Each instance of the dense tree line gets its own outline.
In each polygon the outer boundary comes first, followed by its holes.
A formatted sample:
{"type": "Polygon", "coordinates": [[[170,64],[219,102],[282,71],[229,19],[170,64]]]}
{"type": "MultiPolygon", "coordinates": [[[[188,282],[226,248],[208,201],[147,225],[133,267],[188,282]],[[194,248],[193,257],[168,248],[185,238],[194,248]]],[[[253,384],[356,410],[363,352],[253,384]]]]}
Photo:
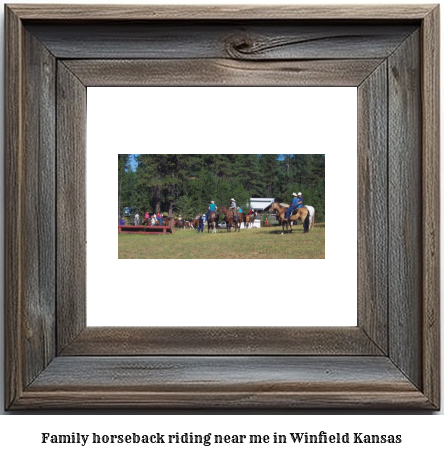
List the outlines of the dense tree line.
{"type": "Polygon", "coordinates": [[[316,219],[320,221],[324,220],[325,194],[325,156],[320,154],[147,154],[133,155],[119,154],[118,179],[118,205],[120,214],[123,207],[133,207],[140,212],[167,212],[169,216],[180,214],[186,218],[192,218],[199,212],[205,212],[212,199],[219,205],[229,206],[230,198],[235,198],[238,205],[248,210],[250,198],[270,197],[287,204],[291,202],[293,192],[302,192],[305,204],[314,206],[317,213],[316,219]],[[131,156],[138,166],[131,166],[131,156]]]}

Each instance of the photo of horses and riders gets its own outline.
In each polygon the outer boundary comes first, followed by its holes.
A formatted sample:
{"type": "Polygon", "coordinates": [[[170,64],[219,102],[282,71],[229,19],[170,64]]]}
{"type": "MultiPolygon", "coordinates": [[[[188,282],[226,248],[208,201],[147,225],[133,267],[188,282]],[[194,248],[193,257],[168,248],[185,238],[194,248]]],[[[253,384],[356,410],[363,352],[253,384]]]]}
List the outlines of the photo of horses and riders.
{"type": "Polygon", "coordinates": [[[118,154],[118,259],[325,259],[325,154],[118,154]]]}

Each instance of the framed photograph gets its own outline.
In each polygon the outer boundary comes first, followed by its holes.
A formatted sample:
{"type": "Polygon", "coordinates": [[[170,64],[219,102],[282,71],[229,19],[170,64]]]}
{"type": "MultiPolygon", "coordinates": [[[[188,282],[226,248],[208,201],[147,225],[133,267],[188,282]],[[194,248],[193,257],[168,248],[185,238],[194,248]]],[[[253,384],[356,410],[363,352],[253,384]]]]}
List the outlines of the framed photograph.
{"type": "MultiPolygon", "coordinates": [[[[21,5],[5,6],[6,55],[6,223],[6,329],[6,409],[103,408],[273,409],[304,408],[440,409],[439,130],[439,7],[435,5],[372,6],[165,6],[21,5]],[[87,89],[95,87],[355,87],[357,91],[357,325],[298,326],[298,322],[285,319],[285,325],[253,326],[201,325],[89,326],[86,317],[87,287],[87,172],[87,89]]],[[[221,126],[221,135],[229,135],[234,119],[221,126]]],[[[175,274],[164,260],[153,260],[169,274],[175,274]]],[[[335,202],[335,222],[341,223],[341,209],[335,202]]],[[[340,291],[331,296],[332,306],[341,301],[340,291]]],[[[100,264],[91,271],[100,275],[100,264]]],[[[174,122],[168,127],[174,136],[174,122]]],[[[108,228],[117,236],[114,224],[108,228]]]]}

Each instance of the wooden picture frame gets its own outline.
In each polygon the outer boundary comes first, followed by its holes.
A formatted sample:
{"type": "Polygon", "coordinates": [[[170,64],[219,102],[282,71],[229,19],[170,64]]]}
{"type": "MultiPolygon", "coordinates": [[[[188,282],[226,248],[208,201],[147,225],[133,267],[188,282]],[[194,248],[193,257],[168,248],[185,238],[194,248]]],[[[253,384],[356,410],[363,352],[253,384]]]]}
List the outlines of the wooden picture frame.
{"type": "Polygon", "coordinates": [[[439,7],[435,5],[382,6],[225,6],[221,7],[42,5],[6,5],[6,215],[6,264],[6,409],[79,408],[387,408],[440,409],[439,296],[439,7]],[[86,87],[100,85],[346,85],[358,87],[358,327],[343,328],[299,328],[290,324],[287,328],[102,328],[86,327],[85,162],[86,87]]]}

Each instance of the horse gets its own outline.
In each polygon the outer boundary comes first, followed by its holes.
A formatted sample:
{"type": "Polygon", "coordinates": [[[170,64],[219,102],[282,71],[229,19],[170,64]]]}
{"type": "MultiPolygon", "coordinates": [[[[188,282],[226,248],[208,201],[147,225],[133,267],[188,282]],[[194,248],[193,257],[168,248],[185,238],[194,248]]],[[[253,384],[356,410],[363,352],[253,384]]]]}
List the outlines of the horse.
{"type": "Polygon", "coordinates": [[[245,216],[246,224],[246,228],[254,228],[254,224],[255,216],[254,214],[249,214],[245,216]]]}
{"type": "Polygon", "coordinates": [[[213,211],[209,213],[208,220],[207,219],[208,232],[208,234],[210,230],[210,226],[211,224],[213,234],[217,233],[218,221],[219,218],[217,213],[213,211]]]}
{"type": "Polygon", "coordinates": [[[238,212],[237,212],[239,227],[241,227],[242,223],[245,223],[245,228],[246,226],[246,219],[245,214],[238,212]]]}
{"type": "Polygon", "coordinates": [[[164,217],[162,220],[162,225],[165,226],[170,226],[171,228],[175,228],[175,219],[172,217],[164,217]]]}
{"type": "Polygon", "coordinates": [[[221,206],[220,208],[220,212],[224,214],[227,227],[227,232],[231,232],[231,225],[234,225],[235,231],[236,232],[237,228],[240,232],[240,226],[239,222],[234,219],[234,213],[226,208],[225,206],[221,206]]]}
{"type": "Polygon", "coordinates": [[[287,221],[284,220],[285,216],[286,208],[277,203],[273,203],[270,209],[277,211],[279,215],[279,219],[282,224],[282,236],[284,233],[285,226],[288,234],[290,226],[290,233],[292,233],[292,229],[291,222],[295,222],[300,218],[302,222],[304,229],[304,234],[314,227],[314,218],[315,212],[314,207],[308,206],[298,209],[295,215],[291,215],[287,221]]]}

